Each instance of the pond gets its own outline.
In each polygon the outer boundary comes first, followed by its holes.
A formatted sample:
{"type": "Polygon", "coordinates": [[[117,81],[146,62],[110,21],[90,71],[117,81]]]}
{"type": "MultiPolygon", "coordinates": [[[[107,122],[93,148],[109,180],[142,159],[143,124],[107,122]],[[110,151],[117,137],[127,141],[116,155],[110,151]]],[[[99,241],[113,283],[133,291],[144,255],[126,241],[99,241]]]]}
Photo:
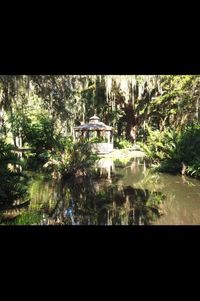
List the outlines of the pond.
{"type": "Polygon", "coordinates": [[[125,166],[120,166],[119,161],[116,165],[112,160],[104,159],[100,160],[97,170],[101,177],[87,179],[79,178],[74,182],[53,180],[47,179],[43,174],[35,174],[34,179],[30,184],[29,190],[30,194],[30,201],[29,205],[23,208],[1,212],[1,224],[20,225],[118,225],[185,225],[200,224],[200,181],[177,175],[172,175],[160,173],[156,173],[146,166],[145,161],[141,158],[135,158],[125,166]]]}

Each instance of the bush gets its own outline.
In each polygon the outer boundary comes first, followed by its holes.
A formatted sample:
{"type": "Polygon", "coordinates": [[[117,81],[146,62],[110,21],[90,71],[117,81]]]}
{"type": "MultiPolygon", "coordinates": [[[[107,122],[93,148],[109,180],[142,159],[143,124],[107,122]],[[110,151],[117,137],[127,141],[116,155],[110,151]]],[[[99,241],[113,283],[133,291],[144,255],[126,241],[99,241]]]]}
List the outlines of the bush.
{"type": "Polygon", "coordinates": [[[53,153],[49,156],[49,160],[48,161],[44,166],[47,170],[54,171],[63,177],[79,175],[85,175],[89,173],[94,164],[97,159],[97,155],[96,155],[91,152],[91,148],[90,143],[86,142],[72,142],[69,138],[66,143],[65,150],[63,151],[58,151],[53,154],[53,153]]]}
{"type": "Polygon", "coordinates": [[[186,173],[192,176],[199,177],[200,177],[200,129],[200,125],[196,124],[191,124],[193,125],[188,125],[183,131],[179,141],[178,143],[177,150],[181,158],[181,162],[185,162],[183,163],[187,166],[186,170],[186,173]]]}
{"type": "MultiPolygon", "coordinates": [[[[177,146],[177,143],[179,138],[179,134],[174,130],[169,130],[169,129],[162,132],[158,130],[154,131],[150,128],[148,126],[147,131],[148,131],[146,143],[138,143],[142,148],[146,154],[149,159],[151,159],[151,163],[156,164],[166,160],[167,158],[172,159],[173,156],[174,158],[174,152],[177,146]]],[[[176,159],[179,160],[178,156],[176,159]]]]}
{"type": "Polygon", "coordinates": [[[147,139],[146,144],[140,144],[147,156],[151,159],[151,163],[156,163],[159,167],[159,171],[176,172],[180,172],[183,174],[185,173],[196,177],[200,177],[200,151],[199,153],[200,145],[200,125],[196,124],[192,124],[186,126],[180,130],[175,129],[171,130],[167,129],[164,132],[154,131],[148,128],[148,135],[147,139]],[[185,170],[183,170],[183,166],[185,166],[185,170]]]}
{"type": "Polygon", "coordinates": [[[1,182],[0,189],[0,205],[10,205],[14,203],[14,201],[20,200],[24,200],[27,196],[27,179],[23,174],[22,172],[17,171],[17,168],[21,163],[17,156],[17,155],[12,152],[13,146],[5,143],[4,139],[0,139],[0,184],[1,182]]]}
{"type": "Polygon", "coordinates": [[[32,149],[31,153],[27,153],[26,168],[28,169],[35,170],[39,168],[47,162],[51,154],[56,152],[58,150],[64,150],[65,146],[65,140],[60,134],[56,133],[55,126],[55,120],[50,117],[47,114],[43,113],[36,116],[32,116],[32,120],[23,128],[24,136],[25,136],[24,140],[32,149]]]}
{"type": "Polygon", "coordinates": [[[37,211],[35,212],[36,211],[31,212],[33,211],[25,211],[21,213],[16,219],[13,223],[15,225],[31,225],[40,224],[40,223],[42,220],[42,213],[37,211]]]}
{"type": "Polygon", "coordinates": [[[133,147],[133,144],[129,141],[125,139],[123,139],[119,141],[115,141],[114,146],[116,148],[122,149],[131,148],[133,147]]]}
{"type": "Polygon", "coordinates": [[[59,137],[56,134],[54,128],[54,120],[51,118],[46,114],[41,114],[37,116],[35,121],[34,121],[30,124],[24,130],[26,138],[27,143],[37,151],[35,152],[41,152],[45,150],[50,150],[58,146],[59,137]]]}

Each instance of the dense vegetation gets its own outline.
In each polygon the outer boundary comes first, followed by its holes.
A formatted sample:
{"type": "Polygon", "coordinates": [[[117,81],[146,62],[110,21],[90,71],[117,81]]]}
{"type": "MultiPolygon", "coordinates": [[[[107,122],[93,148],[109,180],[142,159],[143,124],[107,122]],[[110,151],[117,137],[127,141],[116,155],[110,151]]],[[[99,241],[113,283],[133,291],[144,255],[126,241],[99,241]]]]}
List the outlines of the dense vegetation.
{"type": "Polygon", "coordinates": [[[158,131],[147,130],[149,135],[145,144],[141,144],[143,148],[151,162],[157,165],[158,170],[167,172],[180,173],[183,175],[186,174],[196,177],[200,177],[200,157],[199,153],[200,143],[200,125],[192,123],[184,126],[181,130],[173,129],[166,129],[162,132],[158,131]]]}
{"type": "Polygon", "coordinates": [[[21,163],[16,154],[12,153],[13,148],[12,145],[6,144],[4,140],[0,138],[0,178],[1,182],[0,189],[0,209],[4,208],[8,208],[16,202],[16,206],[19,205],[16,201],[20,199],[25,201],[25,198],[28,197],[26,189],[27,185],[27,178],[21,171],[20,165],[21,163]]]}
{"type": "Polygon", "coordinates": [[[193,176],[200,177],[200,155],[199,151],[200,141],[199,108],[200,86],[200,76],[194,75],[174,76],[170,75],[138,76],[62,75],[0,75],[0,176],[1,180],[0,195],[1,205],[18,200],[27,200],[25,176],[19,166],[23,165],[24,170],[36,169],[51,172],[53,177],[64,177],[88,175],[94,162],[97,158],[92,154],[88,143],[73,142],[73,127],[86,122],[96,112],[102,121],[114,127],[114,146],[118,148],[131,147],[135,141],[140,142],[150,161],[158,166],[162,171],[179,172],[193,176]],[[20,151],[17,156],[16,150],[20,151]]]}

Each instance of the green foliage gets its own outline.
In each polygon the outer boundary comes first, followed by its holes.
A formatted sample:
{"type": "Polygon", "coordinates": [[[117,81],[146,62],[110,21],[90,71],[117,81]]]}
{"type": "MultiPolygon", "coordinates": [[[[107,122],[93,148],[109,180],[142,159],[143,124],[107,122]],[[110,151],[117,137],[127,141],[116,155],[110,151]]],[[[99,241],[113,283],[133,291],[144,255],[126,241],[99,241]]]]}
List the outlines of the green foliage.
{"type": "Polygon", "coordinates": [[[154,192],[150,194],[150,196],[147,201],[146,206],[148,206],[150,208],[155,208],[159,209],[159,207],[163,202],[166,197],[166,196],[161,193],[157,192],[154,192]]]}
{"type": "Polygon", "coordinates": [[[182,132],[180,139],[177,146],[177,151],[179,152],[181,160],[187,166],[186,173],[192,176],[199,177],[200,177],[200,155],[199,151],[200,147],[200,125],[198,124],[193,124],[186,126],[182,132]]]}
{"type": "Polygon", "coordinates": [[[151,160],[151,162],[158,165],[160,171],[175,172],[182,172],[183,174],[182,168],[183,164],[186,166],[185,173],[193,176],[200,177],[200,155],[199,151],[200,147],[200,125],[196,124],[188,125],[180,130],[174,129],[167,129],[162,132],[158,131],[153,131],[148,127],[148,136],[147,140],[145,144],[139,143],[147,155],[151,160]]]}
{"type": "Polygon", "coordinates": [[[30,122],[30,118],[29,118],[23,113],[19,111],[18,111],[14,114],[16,115],[10,115],[8,120],[11,124],[11,130],[13,135],[16,136],[22,135],[22,138],[25,139],[25,134],[29,127],[30,122]]]}
{"type": "MultiPolygon", "coordinates": [[[[21,141],[23,146],[32,148],[33,152],[29,156],[29,163],[37,168],[37,161],[43,164],[52,156],[64,150],[66,137],[71,136],[75,125],[88,120],[94,113],[95,109],[102,121],[115,127],[118,131],[118,136],[115,140],[115,147],[122,149],[131,148],[133,144],[123,139],[118,142],[118,137],[130,139],[131,127],[136,125],[138,130],[136,139],[144,142],[147,136],[147,143],[142,147],[154,163],[162,163],[162,167],[172,169],[180,169],[180,161],[184,160],[188,165],[187,171],[196,176],[198,160],[194,162],[188,162],[188,158],[194,155],[195,151],[188,146],[188,151],[183,153],[182,144],[187,142],[178,143],[178,130],[182,131],[194,119],[199,120],[200,77],[196,75],[127,76],[91,75],[39,75],[29,76],[25,75],[9,76],[0,75],[0,114],[5,122],[0,129],[9,142],[13,139],[13,143],[17,146],[17,141],[21,141]],[[149,134],[148,126],[159,131],[149,134]],[[175,128],[177,131],[172,131],[168,128],[175,128]],[[176,136],[170,137],[170,133],[176,136]]],[[[93,142],[103,142],[96,138],[93,142]]]]}
{"type": "Polygon", "coordinates": [[[147,127],[148,134],[146,143],[138,143],[142,148],[146,154],[148,158],[150,158],[152,162],[154,164],[158,163],[162,161],[166,158],[171,158],[175,148],[176,148],[176,144],[178,137],[178,133],[175,131],[169,129],[162,132],[158,130],[153,131],[150,127],[147,127]]]}
{"type": "Polygon", "coordinates": [[[15,225],[35,225],[40,223],[42,219],[42,212],[34,211],[24,211],[17,217],[13,223],[15,225]]]}
{"type": "Polygon", "coordinates": [[[128,157],[124,158],[123,156],[122,158],[118,158],[114,160],[114,163],[115,167],[124,167],[128,165],[128,164],[132,162],[132,159],[128,157]]]}
{"type": "Polygon", "coordinates": [[[13,147],[10,145],[5,143],[4,139],[0,139],[0,184],[1,182],[0,189],[0,205],[10,205],[14,203],[14,201],[20,200],[24,200],[27,196],[27,180],[25,176],[19,171],[17,170],[20,166],[20,162],[17,156],[17,155],[12,152],[13,147]]]}
{"type": "Polygon", "coordinates": [[[26,137],[27,143],[32,147],[36,149],[36,151],[47,150],[49,150],[56,146],[57,142],[56,138],[54,134],[54,120],[50,118],[47,114],[41,113],[39,115],[35,116],[35,121],[34,119],[30,125],[29,123],[29,127],[25,128],[24,130],[26,137]]]}
{"type": "Polygon", "coordinates": [[[93,166],[96,160],[97,160],[97,156],[91,152],[91,146],[89,142],[77,142],[73,143],[71,140],[67,140],[66,144],[65,149],[64,151],[57,151],[55,154],[51,153],[48,162],[43,166],[48,170],[55,171],[63,177],[73,175],[71,176],[80,175],[84,175],[88,174],[93,166]]]}
{"type": "Polygon", "coordinates": [[[89,141],[91,143],[106,143],[107,141],[106,137],[93,137],[95,138],[90,138],[89,141]]]}
{"type": "Polygon", "coordinates": [[[114,145],[115,148],[121,149],[132,148],[133,146],[133,144],[129,141],[125,139],[120,139],[122,140],[115,140],[114,145]]]}
{"type": "Polygon", "coordinates": [[[50,117],[49,115],[44,112],[36,115],[34,114],[30,117],[25,119],[29,121],[21,123],[22,130],[23,136],[23,141],[28,147],[32,149],[31,152],[26,153],[27,158],[26,159],[26,168],[33,170],[34,169],[38,169],[40,165],[46,163],[51,153],[57,150],[63,150],[65,146],[65,138],[61,134],[56,131],[55,120],[50,117]]]}

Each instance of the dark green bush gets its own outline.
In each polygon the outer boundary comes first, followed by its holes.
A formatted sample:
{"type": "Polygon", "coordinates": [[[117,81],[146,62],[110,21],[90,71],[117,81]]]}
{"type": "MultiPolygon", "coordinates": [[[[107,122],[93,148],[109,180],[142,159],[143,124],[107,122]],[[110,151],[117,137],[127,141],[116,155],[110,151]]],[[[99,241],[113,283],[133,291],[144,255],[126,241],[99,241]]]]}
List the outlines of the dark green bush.
{"type": "Polygon", "coordinates": [[[0,195],[0,205],[10,205],[14,203],[14,201],[19,201],[23,200],[28,197],[27,196],[27,179],[20,170],[19,167],[21,163],[16,154],[12,151],[13,147],[12,145],[6,144],[4,140],[0,138],[0,195]]]}
{"type": "Polygon", "coordinates": [[[48,161],[44,166],[47,170],[54,171],[56,172],[63,177],[67,176],[84,175],[88,174],[93,166],[96,160],[97,160],[97,156],[91,152],[91,146],[89,142],[75,142],[75,143],[70,140],[66,140],[65,146],[65,150],[63,151],[58,150],[54,153],[51,153],[48,161]]]}
{"type": "Polygon", "coordinates": [[[191,124],[186,126],[180,130],[174,129],[167,129],[162,132],[158,131],[153,131],[148,128],[148,135],[147,140],[145,144],[140,144],[148,157],[151,159],[151,163],[157,164],[160,171],[175,172],[180,172],[188,174],[196,177],[200,177],[200,125],[196,124],[191,124]],[[183,171],[183,164],[185,167],[185,171],[183,171]]]}

